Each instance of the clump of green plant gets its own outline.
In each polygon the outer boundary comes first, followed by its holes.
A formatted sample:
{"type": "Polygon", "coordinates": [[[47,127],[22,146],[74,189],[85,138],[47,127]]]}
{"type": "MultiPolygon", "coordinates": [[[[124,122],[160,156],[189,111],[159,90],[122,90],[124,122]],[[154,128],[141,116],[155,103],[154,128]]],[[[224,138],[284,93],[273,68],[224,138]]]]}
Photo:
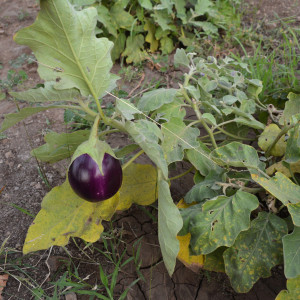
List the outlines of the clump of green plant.
{"type": "MultiPolygon", "coordinates": [[[[82,130],[70,133],[50,133],[45,136],[45,144],[35,150],[34,154],[40,161],[55,162],[72,156],[72,164],[79,156],[94,160],[92,170],[99,168],[94,174],[86,163],[79,165],[91,179],[77,187],[88,193],[99,174],[105,175],[107,170],[104,162],[106,154],[126,162],[122,164],[122,186],[110,199],[93,203],[83,199],[75,193],[67,177],[63,184],[52,189],[43,200],[41,209],[28,231],[22,252],[26,253],[48,248],[54,245],[65,246],[71,237],[78,237],[90,243],[97,242],[103,231],[102,221],[109,221],[116,211],[130,208],[132,204],[149,205],[158,200],[158,237],[165,266],[171,277],[174,271],[177,257],[182,249],[188,249],[188,255],[198,256],[201,267],[226,272],[234,289],[241,293],[248,292],[260,277],[268,277],[272,267],[284,262],[284,269],[288,282],[289,293],[296,293],[292,286],[300,277],[300,266],[294,262],[299,260],[299,243],[300,189],[298,179],[300,157],[299,137],[300,125],[299,94],[290,93],[283,110],[268,106],[260,101],[259,96],[263,87],[261,81],[242,74],[249,67],[228,57],[218,61],[214,57],[202,58],[178,48],[175,55],[175,63],[186,69],[183,80],[177,89],[160,88],[146,93],[136,102],[115,97],[114,113],[108,117],[101,107],[101,99],[113,89],[117,78],[109,72],[112,65],[110,54],[113,44],[105,38],[97,39],[94,34],[98,10],[91,8],[78,12],[65,0],[42,1],[39,16],[33,25],[20,31],[15,37],[16,42],[30,46],[39,62],[39,73],[46,82],[43,87],[19,93],[10,93],[14,97],[37,105],[6,116],[1,128],[1,132],[30,115],[45,110],[58,108],[82,111],[95,121],[92,130],[82,130]],[[194,172],[194,185],[178,206],[173,201],[170,189],[173,180],[184,176],[190,172],[194,172]],[[127,135],[132,143],[113,152],[105,139],[113,132],[120,132],[127,135]],[[182,160],[191,165],[189,170],[174,177],[169,177],[169,168],[182,160]],[[137,157],[144,154],[152,161],[154,165],[143,165],[134,163],[137,157]],[[264,123],[256,117],[262,113],[268,114],[269,120],[264,123]],[[96,103],[97,113],[89,108],[90,101],[96,103]],[[195,118],[186,117],[188,111],[194,111],[195,118]],[[105,125],[105,129],[99,130],[98,122],[105,125]],[[45,34],[45,29],[58,34],[45,34]],[[51,100],[55,105],[46,105],[51,100]],[[27,35],[36,37],[28,40],[27,35]],[[49,13],[52,17],[49,23],[49,13]]],[[[119,169],[116,173],[118,180],[121,173],[119,169]]],[[[115,180],[112,172],[109,179],[115,180]]]]}
{"type": "Polygon", "coordinates": [[[163,54],[169,54],[181,43],[187,46],[193,45],[195,40],[195,34],[202,37],[218,37],[221,29],[224,33],[228,28],[228,24],[235,24],[237,27],[240,21],[237,10],[240,0],[220,0],[214,1],[208,0],[186,1],[181,0],[179,1],[140,0],[132,1],[125,0],[121,1],[103,1],[89,0],[83,1],[73,0],[71,1],[77,9],[87,6],[92,6],[96,8],[98,13],[97,20],[98,28],[96,32],[98,37],[106,37],[115,43],[112,52],[112,59],[115,60],[121,56],[126,58],[126,63],[138,63],[149,58],[148,52],[152,53],[159,50],[163,54]]]}
{"type": "Polygon", "coordinates": [[[283,109],[284,104],[284,100],[289,92],[300,93],[300,69],[299,71],[300,56],[299,31],[288,24],[288,23],[281,20],[275,20],[278,24],[278,29],[274,30],[270,37],[263,36],[259,39],[257,44],[252,44],[252,51],[247,51],[244,46],[242,41],[234,37],[241,47],[243,54],[243,56],[231,53],[232,57],[242,63],[242,62],[247,64],[253,78],[256,78],[262,81],[263,89],[259,96],[262,102],[267,103],[280,105],[283,109]]]}
{"type": "Polygon", "coordinates": [[[22,83],[27,80],[28,77],[25,71],[21,70],[17,72],[17,71],[12,69],[7,72],[7,78],[3,80],[0,80],[0,100],[1,100],[5,99],[6,95],[6,91],[7,92],[11,91],[12,88],[22,83]]]}

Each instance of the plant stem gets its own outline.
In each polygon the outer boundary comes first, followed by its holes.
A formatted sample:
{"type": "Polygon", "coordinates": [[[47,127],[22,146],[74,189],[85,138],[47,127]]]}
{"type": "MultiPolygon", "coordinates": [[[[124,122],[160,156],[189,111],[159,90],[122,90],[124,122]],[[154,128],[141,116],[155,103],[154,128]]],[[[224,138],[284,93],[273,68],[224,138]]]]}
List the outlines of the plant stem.
{"type": "Polygon", "coordinates": [[[240,189],[246,192],[255,194],[261,191],[264,191],[264,188],[252,188],[238,185],[238,184],[229,183],[217,182],[216,183],[216,184],[224,187],[230,187],[238,189],[240,189]]]}
{"type": "MultiPolygon", "coordinates": [[[[78,102],[81,108],[88,114],[94,117],[98,114],[95,112],[91,109],[90,109],[86,103],[84,103],[82,99],[78,99],[78,102]]],[[[73,108],[72,106],[71,108],[73,108]]]]}
{"type": "Polygon", "coordinates": [[[277,136],[272,143],[268,148],[265,154],[266,157],[269,157],[270,155],[270,153],[274,147],[283,135],[285,135],[291,128],[295,126],[296,125],[289,125],[288,127],[286,124],[278,134],[277,136]]]}
{"type": "Polygon", "coordinates": [[[192,100],[192,106],[196,114],[196,115],[200,122],[207,132],[209,136],[213,146],[215,149],[218,148],[214,137],[213,132],[209,127],[205,121],[202,117],[202,115],[195,100],[192,100]]]}
{"type": "Polygon", "coordinates": [[[194,169],[193,165],[191,168],[184,172],[180,174],[173,177],[169,178],[169,181],[175,180],[180,178],[186,175],[194,170],[194,169]]]}
{"type": "Polygon", "coordinates": [[[241,137],[238,136],[228,132],[217,125],[218,126],[214,126],[223,133],[235,139],[242,140],[253,141],[254,139],[247,138],[241,137]]]}
{"type": "Polygon", "coordinates": [[[102,137],[103,136],[111,133],[120,132],[120,130],[118,129],[109,129],[111,130],[106,130],[99,133],[98,136],[98,137],[102,137]]]}
{"type": "Polygon", "coordinates": [[[122,166],[122,170],[124,171],[129,165],[141,155],[144,153],[144,150],[140,150],[139,152],[134,155],[131,159],[122,166]]]}

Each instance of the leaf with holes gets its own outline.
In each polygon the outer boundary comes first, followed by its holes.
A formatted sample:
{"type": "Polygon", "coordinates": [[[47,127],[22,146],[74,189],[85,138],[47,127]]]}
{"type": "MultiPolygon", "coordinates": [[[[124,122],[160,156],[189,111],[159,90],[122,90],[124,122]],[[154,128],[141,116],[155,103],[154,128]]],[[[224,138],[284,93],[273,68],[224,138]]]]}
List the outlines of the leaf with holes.
{"type": "Polygon", "coordinates": [[[101,97],[109,87],[113,78],[110,73],[112,62],[110,56],[110,52],[113,46],[112,42],[105,38],[97,39],[94,32],[97,21],[97,10],[91,7],[77,12],[68,1],[53,0],[43,1],[40,1],[40,11],[34,24],[21,30],[15,35],[14,39],[18,44],[22,44],[30,47],[33,51],[39,63],[38,72],[41,78],[47,81],[55,81],[58,76],[62,79],[54,86],[58,89],[70,89],[75,87],[79,89],[82,95],[86,96],[91,94],[96,98],[101,97]]]}
{"type": "Polygon", "coordinates": [[[209,200],[204,203],[200,212],[191,218],[189,227],[191,235],[191,240],[190,247],[193,254],[207,254],[212,252],[220,246],[225,246],[230,247],[235,241],[240,232],[246,230],[250,227],[250,215],[252,211],[258,207],[258,201],[255,195],[240,191],[237,191],[236,194],[230,197],[223,196],[219,196],[215,199],[209,200]]]}
{"type": "Polygon", "coordinates": [[[230,277],[231,284],[237,293],[245,293],[249,291],[257,280],[261,277],[265,278],[271,276],[270,269],[276,265],[282,263],[282,238],[287,232],[287,226],[285,221],[273,214],[264,212],[260,212],[257,218],[251,222],[251,226],[249,230],[240,233],[233,246],[225,251],[223,256],[224,258],[226,274],[230,277]]]}
{"type": "Polygon", "coordinates": [[[243,144],[239,142],[233,142],[218,148],[211,152],[210,157],[221,166],[225,166],[244,167],[248,168],[248,170],[256,174],[256,173],[260,174],[264,174],[265,165],[259,159],[257,151],[252,147],[248,145],[243,144]]]}

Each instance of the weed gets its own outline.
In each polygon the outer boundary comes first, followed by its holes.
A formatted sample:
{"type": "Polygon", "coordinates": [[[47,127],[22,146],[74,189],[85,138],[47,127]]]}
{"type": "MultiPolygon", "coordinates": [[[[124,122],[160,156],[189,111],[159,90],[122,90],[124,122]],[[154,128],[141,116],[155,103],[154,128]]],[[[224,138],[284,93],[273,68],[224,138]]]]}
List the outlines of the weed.
{"type": "Polygon", "coordinates": [[[272,102],[275,106],[277,103],[276,99],[281,98],[279,94],[285,93],[285,96],[291,91],[296,92],[300,91],[299,79],[300,71],[297,70],[300,62],[300,48],[298,40],[299,34],[285,23],[281,21],[283,25],[278,31],[282,42],[275,48],[270,43],[268,44],[265,39],[261,39],[253,51],[252,55],[249,55],[242,42],[237,38],[235,38],[241,47],[244,55],[242,58],[239,54],[231,53],[231,56],[240,62],[248,64],[252,77],[261,80],[263,85],[263,89],[260,97],[263,102],[272,102]]]}
{"type": "Polygon", "coordinates": [[[22,67],[23,65],[28,64],[26,65],[33,64],[35,60],[35,59],[33,55],[28,55],[24,53],[20,55],[20,56],[13,60],[10,60],[9,63],[13,69],[17,69],[22,67]]]}

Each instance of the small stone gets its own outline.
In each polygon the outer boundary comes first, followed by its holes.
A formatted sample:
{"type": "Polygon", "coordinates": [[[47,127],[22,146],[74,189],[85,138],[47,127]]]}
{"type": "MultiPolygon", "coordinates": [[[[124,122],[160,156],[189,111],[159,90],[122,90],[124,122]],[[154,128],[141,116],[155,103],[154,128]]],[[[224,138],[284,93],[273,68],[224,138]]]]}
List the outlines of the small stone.
{"type": "Polygon", "coordinates": [[[65,295],[65,299],[68,300],[77,300],[77,297],[75,293],[73,292],[70,293],[65,295]]]}
{"type": "Polygon", "coordinates": [[[5,153],[5,156],[7,159],[14,156],[12,152],[13,151],[8,151],[10,152],[5,153]]]}
{"type": "Polygon", "coordinates": [[[22,165],[20,164],[19,163],[17,167],[18,169],[21,168],[22,165]]]}
{"type": "Polygon", "coordinates": [[[41,189],[42,187],[40,183],[38,183],[33,187],[36,189],[41,189]]]}
{"type": "Polygon", "coordinates": [[[19,190],[19,187],[17,186],[15,187],[14,188],[15,191],[19,190]]]}

